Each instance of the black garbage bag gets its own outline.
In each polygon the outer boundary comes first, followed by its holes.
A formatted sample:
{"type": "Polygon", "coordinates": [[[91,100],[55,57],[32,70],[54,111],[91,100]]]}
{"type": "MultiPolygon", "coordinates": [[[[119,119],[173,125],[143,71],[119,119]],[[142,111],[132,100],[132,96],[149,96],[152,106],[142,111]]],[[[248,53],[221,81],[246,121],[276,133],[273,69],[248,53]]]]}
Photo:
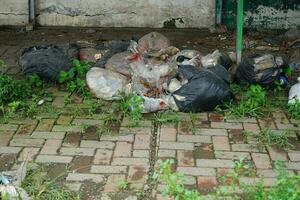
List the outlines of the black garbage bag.
{"type": "Polygon", "coordinates": [[[179,66],[178,71],[177,77],[186,83],[179,89],[172,94],[173,97],[179,110],[183,112],[195,112],[208,111],[213,110],[216,106],[233,98],[233,95],[230,89],[230,85],[217,75],[213,72],[207,69],[199,69],[193,66],[179,66]]]}
{"type": "Polygon", "coordinates": [[[285,59],[279,56],[275,56],[268,54],[253,54],[248,57],[241,62],[238,67],[236,73],[236,78],[239,83],[245,85],[258,84],[266,88],[273,88],[275,85],[276,81],[278,81],[280,77],[280,73],[281,71],[280,67],[282,67],[286,65],[286,63],[285,59]]]}
{"type": "Polygon", "coordinates": [[[59,77],[60,71],[68,71],[73,66],[72,61],[78,58],[78,49],[77,45],[69,44],[63,45],[47,45],[35,46],[28,48],[23,51],[19,60],[19,63],[24,74],[29,75],[36,74],[41,78],[47,81],[58,81],[59,77]]]}
{"type": "Polygon", "coordinates": [[[108,60],[114,55],[118,53],[120,53],[128,50],[129,44],[130,46],[130,41],[122,40],[114,40],[108,43],[104,43],[106,44],[96,46],[96,49],[101,50],[106,50],[106,51],[102,56],[102,58],[97,61],[94,66],[94,67],[105,68],[105,66],[108,60]]]}
{"type": "Polygon", "coordinates": [[[227,72],[226,68],[221,65],[218,64],[216,65],[213,67],[206,68],[211,71],[217,75],[221,78],[228,84],[230,83],[230,75],[228,71],[227,72]]]}

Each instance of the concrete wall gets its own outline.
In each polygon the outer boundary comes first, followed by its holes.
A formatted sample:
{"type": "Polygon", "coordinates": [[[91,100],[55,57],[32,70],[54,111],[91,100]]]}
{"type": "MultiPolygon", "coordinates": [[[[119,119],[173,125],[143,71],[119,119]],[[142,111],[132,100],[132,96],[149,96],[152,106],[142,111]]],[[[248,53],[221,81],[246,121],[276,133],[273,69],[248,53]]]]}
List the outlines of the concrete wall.
{"type": "MultiPolygon", "coordinates": [[[[165,22],[173,18],[182,18],[183,23],[178,22],[181,20],[176,20],[175,27],[190,28],[197,28],[214,26],[215,20],[215,0],[37,0],[37,22],[43,26],[71,26],[94,27],[151,27],[158,28],[163,27],[164,23],[165,22]]],[[[19,25],[24,24],[25,15],[27,14],[27,0],[0,0],[5,6],[1,6],[0,10],[6,10],[5,14],[0,15],[0,25],[6,24],[15,25],[19,25]]]]}
{"type": "Polygon", "coordinates": [[[0,0],[0,25],[24,25],[28,23],[28,0],[0,0]]]}

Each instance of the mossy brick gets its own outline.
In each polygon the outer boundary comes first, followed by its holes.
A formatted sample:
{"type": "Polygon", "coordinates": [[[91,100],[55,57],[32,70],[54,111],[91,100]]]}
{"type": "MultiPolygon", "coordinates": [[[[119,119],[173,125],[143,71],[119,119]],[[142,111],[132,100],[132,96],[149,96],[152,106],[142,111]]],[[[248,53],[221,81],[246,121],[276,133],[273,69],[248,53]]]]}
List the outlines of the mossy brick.
{"type": "Polygon", "coordinates": [[[21,150],[23,148],[19,147],[4,147],[0,146],[0,154],[18,154],[21,150]]]}
{"type": "Polygon", "coordinates": [[[85,125],[96,126],[100,126],[104,125],[104,121],[103,120],[93,119],[89,119],[75,118],[72,123],[72,124],[77,125],[85,125]]]}
{"type": "Polygon", "coordinates": [[[18,129],[19,125],[11,124],[0,124],[0,131],[16,131],[18,129]]]}
{"type": "Polygon", "coordinates": [[[66,133],[64,132],[38,132],[36,131],[31,134],[31,138],[42,139],[62,139],[64,138],[66,133]]]}
{"type": "Polygon", "coordinates": [[[59,132],[82,132],[83,130],[83,126],[73,125],[55,125],[52,130],[52,131],[59,132]]]}
{"type": "Polygon", "coordinates": [[[41,119],[41,120],[38,124],[37,129],[36,127],[35,131],[51,131],[54,124],[56,120],[57,119],[41,119]]]}
{"type": "Polygon", "coordinates": [[[106,178],[102,175],[95,174],[81,173],[69,173],[67,177],[66,176],[66,181],[77,181],[81,182],[88,181],[92,181],[96,183],[102,183],[105,179],[106,178]]]}
{"type": "Polygon", "coordinates": [[[57,125],[67,125],[71,123],[73,119],[73,117],[72,116],[64,115],[60,115],[56,122],[57,125]]]}

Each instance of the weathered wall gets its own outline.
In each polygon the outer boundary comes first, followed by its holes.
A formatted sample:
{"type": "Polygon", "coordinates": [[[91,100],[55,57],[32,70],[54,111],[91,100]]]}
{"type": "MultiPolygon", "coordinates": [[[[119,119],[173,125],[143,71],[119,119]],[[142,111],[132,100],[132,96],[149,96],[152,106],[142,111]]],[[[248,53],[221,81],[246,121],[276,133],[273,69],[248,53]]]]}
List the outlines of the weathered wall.
{"type": "MultiPolygon", "coordinates": [[[[252,0],[250,1],[245,1],[244,10],[244,22],[245,27],[251,28],[255,28],[257,27],[261,28],[280,29],[286,29],[294,27],[300,26],[300,0],[252,0]]],[[[236,21],[237,5],[237,0],[222,0],[223,5],[222,12],[222,23],[229,27],[235,28],[236,21]]]]}
{"type": "MultiPolygon", "coordinates": [[[[163,27],[164,22],[173,18],[182,18],[183,23],[178,22],[181,20],[176,20],[176,27],[182,27],[191,28],[210,27],[214,25],[215,21],[215,0],[37,0],[37,22],[43,26],[71,26],[94,27],[152,27],[156,28],[163,27]]],[[[17,18],[13,21],[8,17],[13,17],[18,13],[27,14],[26,9],[27,9],[26,0],[0,0],[4,4],[5,10],[9,11],[10,15],[0,15],[0,24],[8,24],[15,25],[24,24],[23,20],[17,18]],[[15,6],[9,6],[9,4],[17,4],[15,5],[21,9],[11,9],[15,6]],[[18,10],[23,9],[22,12],[18,10]]]]}
{"type": "Polygon", "coordinates": [[[28,23],[28,0],[0,0],[0,25],[23,25],[28,23]]]}

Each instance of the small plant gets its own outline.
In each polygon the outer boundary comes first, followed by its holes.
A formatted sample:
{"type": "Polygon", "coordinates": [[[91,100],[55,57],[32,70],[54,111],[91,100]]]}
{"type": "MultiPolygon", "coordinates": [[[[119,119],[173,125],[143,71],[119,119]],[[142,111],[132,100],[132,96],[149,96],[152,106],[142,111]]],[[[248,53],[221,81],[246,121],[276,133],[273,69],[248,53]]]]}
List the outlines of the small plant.
{"type": "MultiPolygon", "coordinates": [[[[233,102],[228,103],[224,105],[225,109],[227,109],[226,114],[228,116],[238,117],[242,117],[247,116],[254,117],[263,116],[263,111],[261,110],[265,107],[266,103],[266,93],[262,87],[258,85],[251,85],[242,98],[238,105],[233,102]]],[[[224,111],[219,107],[216,107],[217,111],[222,112],[224,111]]]]}
{"type": "Polygon", "coordinates": [[[38,75],[34,74],[34,75],[27,76],[27,79],[28,81],[32,88],[33,87],[39,87],[43,86],[44,83],[43,82],[38,75]]]}
{"type": "Polygon", "coordinates": [[[132,120],[133,124],[134,125],[138,125],[141,119],[142,119],[143,103],[144,102],[142,98],[141,97],[134,94],[128,94],[126,95],[121,95],[121,100],[119,104],[119,110],[122,114],[124,117],[128,117],[132,120]]]}
{"type": "Polygon", "coordinates": [[[238,175],[245,176],[255,176],[255,173],[253,164],[252,164],[244,158],[240,158],[240,159],[234,161],[235,167],[234,165],[234,170],[238,175]]]}
{"type": "Polygon", "coordinates": [[[287,135],[287,132],[277,133],[277,134],[272,131],[273,130],[267,129],[262,129],[259,134],[257,134],[249,132],[243,133],[247,136],[246,137],[250,135],[255,139],[260,146],[268,146],[266,147],[272,146],[276,146],[282,149],[287,150],[292,149],[293,147],[293,146],[289,141],[289,139],[287,135]]]}
{"type": "Polygon", "coordinates": [[[2,60],[0,58],[0,76],[3,72],[2,68],[3,69],[5,69],[7,67],[6,63],[2,60]]]}
{"type": "Polygon", "coordinates": [[[154,115],[155,117],[155,121],[159,124],[176,123],[177,123],[181,120],[180,119],[177,113],[173,112],[161,112],[163,113],[159,113],[154,115]]]}
{"type": "Polygon", "coordinates": [[[128,181],[127,181],[124,179],[122,179],[119,183],[119,188],[122,190],[127,190],[129,188],[129,184],[128,181]]]}
{"type": "Polygon", "coordinates": [[[71,68],[68,72],[62,71],[60,73],[59,79],[59,83],[66,83],[67,85],[67,90],[71,93],[76,92],[83,96],[83,97],[87,97],[92,96],[87,88],[87,86],[85,80],[84,81],[85,76],[91,65],[91,63],[89,62],[80,62],[80,61],[76,59],[74,60],[73,61],[73,68],[71,68]]]}
{"type": "Polygon", "coordinates": [[[175,172],[172,171],[172,169],[171,165],[174,164],[174,160],[169,160],[163,161],[159,160],[158,163],[159,168],[158,172],[154,173],[152,178],[155,180],[159,180],[163,182],[166,186],[163,192],[163,195],[168,195],[172,196],[177,200],[200,200],[205,199],[200,196],[200,194],[195,190],[188,190],[184,185],[184,177],[182,174],[175,172]]]}
{"type": "Polygon", "coordinates": [[[30,197],[35,200],[47,200],[45,199],[52,200],[79,200],[79,198],[75,196],[68,190],[62,185],[60,185],[54,181],[59,177],[59,176],[53,179],[51,179],[43,172],[42,168],[37,168],[39,169],[33,169],[28,171],[26,176],[22,183],[22,188],[26,190],[30,197]]]}
{"type": "Polygon", "coordinates": [[[288,110],[291,115],[292,118],[298,120],[300,119],[300,101],[295,101],[297,102],[288,104],[288,110]]]}
{"type": "Polygon", "coordinates": [[[197,114],[195,113],[189,113],[189,115],[190,121],[188,122],[189,124],[190,129],[193,134],[197,133],[196,132],[196,128],[197,114]]]}

